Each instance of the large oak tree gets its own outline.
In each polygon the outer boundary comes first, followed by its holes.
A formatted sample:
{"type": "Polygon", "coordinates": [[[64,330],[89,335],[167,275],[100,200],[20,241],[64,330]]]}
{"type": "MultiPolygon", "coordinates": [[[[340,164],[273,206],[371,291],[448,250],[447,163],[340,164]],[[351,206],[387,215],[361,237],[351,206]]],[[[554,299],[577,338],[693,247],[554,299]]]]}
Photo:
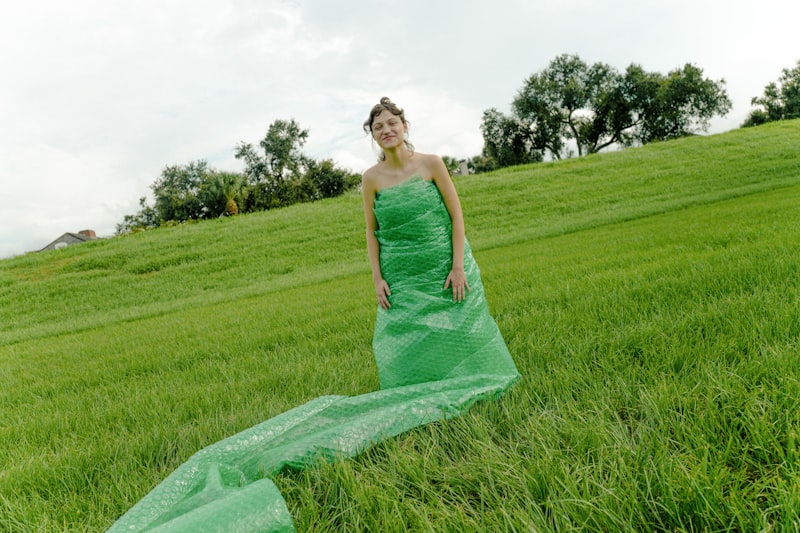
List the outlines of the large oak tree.
{"type": "Polygon", "coordinates": [[[549,154],[560,159],[572,147],[580,155],[594,153],[614,145],[625,146],[675,138],[707,130],[711,118],[716,115],[726,115],[732,106],[726,93],[724,80],[715,81],[703,77],[703,71],[694,65],[688,64],[665,75],[647,71],[633,63],[622,73],[604,63],[587,64],[576,55],[565,54],[554,59],[547,68],[529,77],[513,100],[511,117],[506,117],[493,108],[485,112],[482,127],[485,142],[484,155],[496,158],[498,165],[513,164],[514,157],[497,157],[509,152],[516,154],[515,147],[523,146],[541,155],[549,154]]]}

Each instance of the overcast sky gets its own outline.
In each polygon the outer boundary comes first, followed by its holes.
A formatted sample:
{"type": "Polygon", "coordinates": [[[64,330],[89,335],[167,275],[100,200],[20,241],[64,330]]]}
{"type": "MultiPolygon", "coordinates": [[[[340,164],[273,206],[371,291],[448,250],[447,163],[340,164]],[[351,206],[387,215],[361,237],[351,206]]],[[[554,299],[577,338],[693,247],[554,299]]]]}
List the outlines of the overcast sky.
{"type": "Polygon", "coordinates": [[[294,0],[28,0],[4,4],[0,25],[0,259],[41,248],[65,232],[94,229],[100,237],[113,235],[117,223],[139,209],[138,203],[165,166],[205,159],[214,168],[240,171],[243,167],[232,155],[238,141],[259,142],[274,119],[293,119],[310,132],[304,151],[313,158],[332,158],[341,166],[361,173],[376,156],[361,127],[370,107],[386,94],[404,108],[411,125],[411,139],[419,151],[469,158],[481,151],[480,119],[483,111],[493,106],[508,114],[512,99],[527,78],[562,53],[578,54],[587,63],[604,62],[622,70],[632,62],[662,74],[692,62],[713,80],[724,78],[734,107],[728,117],[713,120],[710,134],[737,128],[751,110],[750,100],[800,59],[797,28],[800,5],[796,0],[447,0],[294,0]]]}

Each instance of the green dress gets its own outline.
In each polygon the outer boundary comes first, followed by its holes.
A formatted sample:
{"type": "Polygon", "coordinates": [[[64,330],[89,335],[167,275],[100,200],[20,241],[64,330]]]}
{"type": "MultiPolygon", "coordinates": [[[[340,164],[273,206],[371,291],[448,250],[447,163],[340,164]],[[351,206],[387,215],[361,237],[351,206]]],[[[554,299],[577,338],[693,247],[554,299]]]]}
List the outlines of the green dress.
{"type": "Polygon", "coordinates": [[[489,313],[478,266],[473,257],[469,243],[465,240],[464,267],[470,291],[463,302],[454,303],[451,289],[444,289],[444,283],[451,269],[452,258],[451,220],[436,184],[416,176],[399,185],[381,190],[376,197],[374,211],[378,224],[376,236],[380,245],[380,261],[381,271],[391,290],[389,310],[378,309],[373,344],[382,389],[481,374],[515,376],[517,371],[498,328],[489,313]]]}
{"type": "Polygon", "coordinates": [[[379,227],[375,234],[381,246],[380,268],[392,291],[389,310],[378,309],[373,343],[382,389],[358,396],[323,396],[198,451],[112,525],[111,532],[151,531],[156,532],[265,532],[294,531],[293,522],[281,494],[269,477],[286,467],[301,468],[319,460],[354,456],[374,444],[418,426],[464,413],[477,400],[497,397],[520,377],[485,301],[480,274],[467,242],[465,246],[465,270],[471,290],[463,303],[453,303],[451,290],[442,289],[451,266],[451,221],[435,183],[417,177],[377,194],[374,208],[379,227]]]}

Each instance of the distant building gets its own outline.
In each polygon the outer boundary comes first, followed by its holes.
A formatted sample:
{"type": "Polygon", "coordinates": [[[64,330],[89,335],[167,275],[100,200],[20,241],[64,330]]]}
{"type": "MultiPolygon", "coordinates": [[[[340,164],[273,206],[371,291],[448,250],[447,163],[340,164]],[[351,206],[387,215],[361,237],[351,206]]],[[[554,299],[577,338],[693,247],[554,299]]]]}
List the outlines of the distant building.
{"type": "Polygon", "coordinates": [[[53,250],[63,248],[70,245],[96,239],[96,234],[94,230],[83,230],[76,233],[69,232],[64,234],[44,247],[39,251],[53,250]]]}
{"type": "Polygon", "coordinates": [[[457,168],[454,170],[453,175],[461,176],[464,175],[469,175],[470,173],[468,162],[465,160],[461,160],[457,168]]]}

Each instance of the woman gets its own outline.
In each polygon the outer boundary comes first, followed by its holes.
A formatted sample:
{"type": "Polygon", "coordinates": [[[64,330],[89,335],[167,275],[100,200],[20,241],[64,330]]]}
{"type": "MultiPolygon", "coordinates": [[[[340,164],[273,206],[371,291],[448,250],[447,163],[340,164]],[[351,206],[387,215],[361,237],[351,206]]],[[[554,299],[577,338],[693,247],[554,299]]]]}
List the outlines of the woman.
{"type": "Polygon", "coordinates": [[[417,152],[407,140],[409,127],[404,111],[385,96],[373,108],[363,126],[382,150],[380,160],[363,174],[362,189],[366,226],[366,242],[379,306],[373,343],[382,389],[475,374],[495,374],[518,375],[498,328],[488,312],[479,272],[465,237],[463,214],[457,192],[441,157],[417,152]]]}
{"type": "Polygon", "coordinates": [[[405,138],[409,126],[402,111],[385,97],[372,111],[366,125],[384,153],[379,163],[365,172],[363,186],[368,246],[379,306],[373,343],[382,389],[354,397],[328,395],[320,397],[198,451],[111,526],[111,533],[150,530],[177,532],[215,531],[294,531],[292,519],[280,492],[270,478],[287,466],[301,468],[320,460],[354,456],[376,443],[426,423],[463,414],[475,401],[499,396],[520,377],[499,332],[488,313],[479,273],[464,235],[463,219],[456,191],[441,158],[415,152],[405,138]]]}

